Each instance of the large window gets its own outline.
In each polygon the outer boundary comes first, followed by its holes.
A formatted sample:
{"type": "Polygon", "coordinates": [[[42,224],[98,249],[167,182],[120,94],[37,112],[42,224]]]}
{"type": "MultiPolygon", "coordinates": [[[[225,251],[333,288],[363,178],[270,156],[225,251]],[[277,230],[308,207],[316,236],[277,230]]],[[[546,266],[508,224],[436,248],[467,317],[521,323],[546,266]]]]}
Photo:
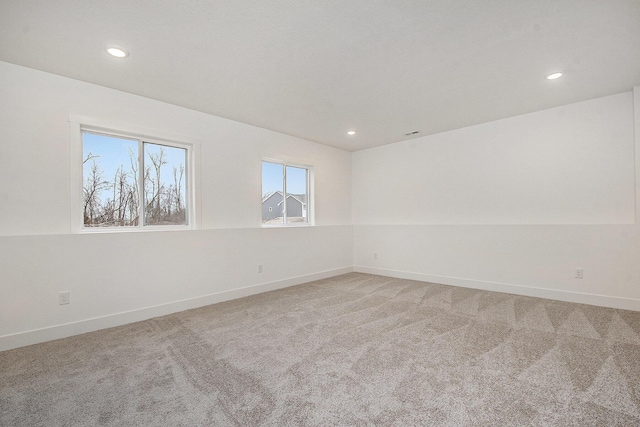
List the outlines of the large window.
{"type": "Polygon", "coordinates": [[[190,217],[189,174],[189,145],[152,141],[147,139],[85,130],[81,130],[82,142],[83,224],[85,229],[110,228],[130,229],[148,227],[166,228],[171,226],[181,228],[188,226],[190,217]]]}
{"type": "Polygon", "coordinates": [[[270,225],[310,224],[310,169],[307,167],[267,161],[262,161],[262,224],[270,225]]]}

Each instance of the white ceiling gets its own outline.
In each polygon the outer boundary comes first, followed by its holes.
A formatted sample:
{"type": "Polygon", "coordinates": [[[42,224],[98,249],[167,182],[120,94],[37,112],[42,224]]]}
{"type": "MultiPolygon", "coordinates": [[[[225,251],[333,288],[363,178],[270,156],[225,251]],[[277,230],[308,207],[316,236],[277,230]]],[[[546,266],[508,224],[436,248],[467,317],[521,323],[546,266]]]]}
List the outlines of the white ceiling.
{"type": "Polygon", "coordinates": [[[0,60],[10,62],[128,92],[353,151],[403,140],[407,132],[419,130],[421,136],[629,90],[640,83],[640,0],[309,0],[269,1],[249,0],[109,0],[0,0],[0,60]],[[114,59],[103,50],[108,45],[120,45],[131,52],[127,59],[114,59]],[[559,69],[566,74],[560,79],[548,82],[544,76],[559,69]],[[359,131],[353,138],[346,135],[348,128],[359,131]]]}

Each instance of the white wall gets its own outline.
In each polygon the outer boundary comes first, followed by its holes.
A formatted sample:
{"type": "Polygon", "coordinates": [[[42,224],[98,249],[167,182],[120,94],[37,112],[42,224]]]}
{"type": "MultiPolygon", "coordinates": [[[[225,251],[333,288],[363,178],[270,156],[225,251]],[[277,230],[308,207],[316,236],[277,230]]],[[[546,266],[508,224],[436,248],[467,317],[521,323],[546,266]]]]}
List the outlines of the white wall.
{"type": "Polygon", "coordinates": [[[290,285],[351,270],[353,260],[351,215],[350,153],[278,133],[86,83],[0,62],[0,290],[0,350],[140,319],[273,288],[290,285]],[[200,153],[201,210],[198,231],[85,234],[71,234],[70,161],[70,114],[201,140],[200,153]],[[260,161],[264,156],[313,165],[315,175],[316,227],[300,227],[289,229],[264,229],[260,227],[260,161]],[[58,306],[58,292],[71,291],[71,305],[58,306]],[[231,200],[233,209],[226,212],[218,204],[231,200]],[[263,264],[264,272],[258,275],[257,264],[263,264]]]}
{"type": "Polygon", "coordinates": [[[356,224],[613,224],[634,222],[633,105],[631,92],[493,122],[358,152],[353,155],[353,210],[356,224]]]}
{"type": "Polygon", "coordinates": [[[640,94],[637,87],[634,94],[629,92],[358,152],[352,155],[354,231],[354,262],[355,270],[457,285],[640,310],[640,230],[636,216],[638,136],[634,136],[634,121],[640,130],[638,101],[640,94]],[[574,279],[574,268],[584,268],[584,279],[574,279]]]}

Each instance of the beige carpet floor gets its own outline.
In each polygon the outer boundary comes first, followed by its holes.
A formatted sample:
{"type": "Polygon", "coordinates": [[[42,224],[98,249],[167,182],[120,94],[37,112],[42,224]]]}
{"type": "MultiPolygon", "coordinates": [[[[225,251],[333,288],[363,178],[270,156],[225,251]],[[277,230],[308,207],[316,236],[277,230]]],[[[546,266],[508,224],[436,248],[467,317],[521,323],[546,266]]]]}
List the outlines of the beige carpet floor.
{"type": "Polygon", "coordinates": [[[640,426],[640,313],[353,273],[124,326],[0,353],[0,426],[474,426],[640,426]]]}

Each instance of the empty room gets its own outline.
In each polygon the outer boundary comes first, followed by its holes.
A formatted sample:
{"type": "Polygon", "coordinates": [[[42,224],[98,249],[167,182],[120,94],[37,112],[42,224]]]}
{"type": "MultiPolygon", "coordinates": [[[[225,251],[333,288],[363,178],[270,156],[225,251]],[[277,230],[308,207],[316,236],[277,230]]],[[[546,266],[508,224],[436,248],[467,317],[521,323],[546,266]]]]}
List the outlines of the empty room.
{"type": "Polygon", "coordinates": [[[640,4],[637,0],[475,1],[470,0],[302,1],[145,1],[0,0],[0,426],[639,426],[640,417],[640,4]]]}

